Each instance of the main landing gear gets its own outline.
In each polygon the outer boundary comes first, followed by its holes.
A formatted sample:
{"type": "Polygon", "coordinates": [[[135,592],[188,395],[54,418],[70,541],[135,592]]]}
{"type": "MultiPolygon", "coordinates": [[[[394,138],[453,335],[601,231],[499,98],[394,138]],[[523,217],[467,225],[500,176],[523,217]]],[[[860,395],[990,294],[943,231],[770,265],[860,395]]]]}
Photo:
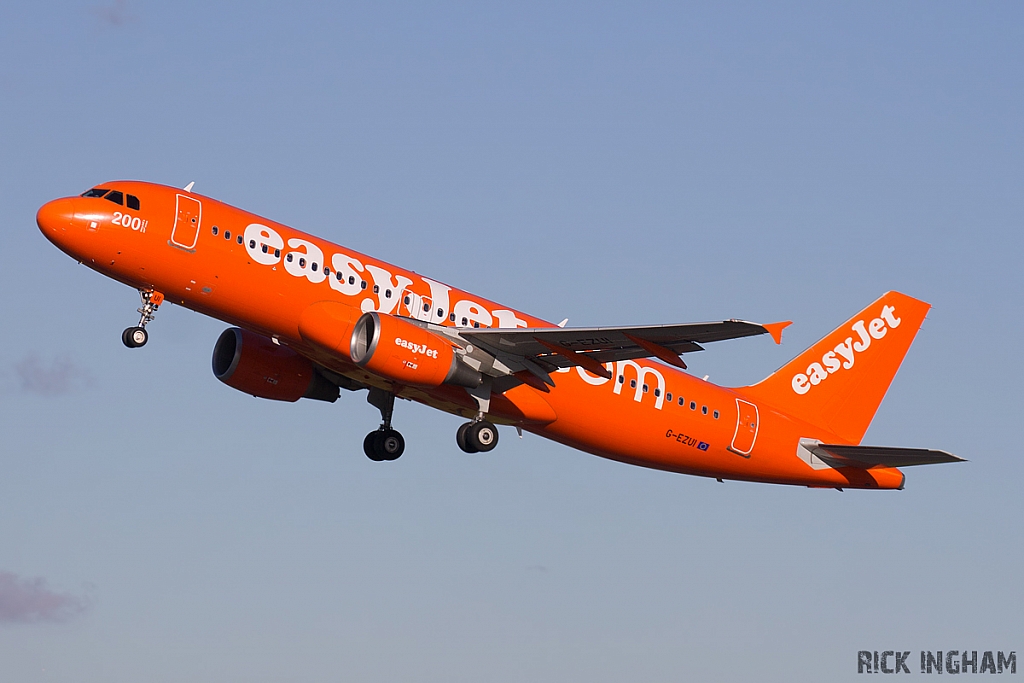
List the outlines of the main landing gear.
{"type": "Polygon", "coordinates": [[[372,461],[391,461],[396,460],[403,454],[405,446],[404,439],[400,433],[391,426],[395,398],[393,394],[377,388],[371,388],[366,400],[381,411],[382,423],[378,430],[369,433],[364,439],[363,446],[364,452],[372,461]]]}
{"type": "Polygon", "coordinates": [[[478,419],[461,425],[456,433],[456,442],[460,449],[466,453],[487,452],[495,448],[498,441],[498,431],[494,424],[482,419],[478,419]]]}
{"type": "Polygon", "coordinates": [[[145,328],[147,324],[153,320],[157,309],[165,298],[160,292],[140,290],[140,294],[143,304],[138,310],[141,316],[138,326],[126,328],[122,334],[122,341],[127,348],[137,348],[145,345],[148,341],[148,333],[145,328]]]}
{"type": "MultiPolygon", "coordinates": [[[[374,461],[395,461],[404,453],[405,441],[401,434],[392,427],[392,418],[394,410],[395,394],[372,386],[367,394],[367,402],[379,409],[382,417],[382,423],[378,429],[366,435],[363,442],[363,450],[367,457],[374,461]]],[[[483,418],[489,403],[489,387],[488,398],[478,399],[479,410],[475,419],[462,425],[457,431],[456,440],[460,449],[467,453],[488,452],[494,449],[498,442],[498,431],[495,425],[483,418]]]]}
{"type": "Polygon", "coordinates": [[[460,426],[456,435],[456,442],[460,449],[467,453],[488,452],[494,449],[498,441],[498,431],[494,424],[484,419],[484,415],[488,412],[491,398],[491,381],[489,377],[478,387],[465,389],[477,404],[477,413],[473,420],[460,426]]]}

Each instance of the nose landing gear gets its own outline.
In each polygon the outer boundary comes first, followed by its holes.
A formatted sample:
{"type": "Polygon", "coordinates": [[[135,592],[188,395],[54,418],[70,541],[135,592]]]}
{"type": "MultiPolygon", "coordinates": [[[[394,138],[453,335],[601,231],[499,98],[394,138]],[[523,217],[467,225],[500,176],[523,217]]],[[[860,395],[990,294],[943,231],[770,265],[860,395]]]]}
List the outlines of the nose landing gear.
{"type": "Polygon", "coordinates": [[[122,341],[127,348],[137,348],[145,345],[148,341],[148,334],[145,328],[147,324],[153,320],[157,309],[164,300],[164,296],[160,292],[140,290],[140,294],[143,304],[138,310],[141,316],[138,326],[126,328],[122,334],[122,341]]]}
{"type": "Polygon", "coordinates": [[[374,387],[369,390],[367,401],[381,411],[382,423],[379,429],[366,435],[363,444],[364,453],[373,461],[395,461],[403,454],[405,446],[404,439],[400,433],[392,428],[391,423],[394,407],[395,396],[391,393],[374,387]]]}

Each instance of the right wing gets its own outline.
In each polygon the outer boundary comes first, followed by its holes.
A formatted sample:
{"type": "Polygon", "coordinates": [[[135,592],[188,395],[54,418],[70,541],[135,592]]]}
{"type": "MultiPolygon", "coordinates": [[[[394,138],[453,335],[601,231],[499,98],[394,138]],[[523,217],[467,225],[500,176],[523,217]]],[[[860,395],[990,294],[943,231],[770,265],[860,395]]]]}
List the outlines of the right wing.
{"type": "Polygon", "coordinates": [[[628,327],[560,328],[457,328],[458,335],[513,369],[524,368],[546,383],[553,385],[548,374],[560,368],[580,366],[597,375],[611,377],[603,363],[640,358],[655,357],[665,362],[686,369],[680,354],[703,350],[703,343],[770,333],[778,341],[781,337],[781,329],[790,323],[761,324],[737,320],[718,322],[628,327]]]}

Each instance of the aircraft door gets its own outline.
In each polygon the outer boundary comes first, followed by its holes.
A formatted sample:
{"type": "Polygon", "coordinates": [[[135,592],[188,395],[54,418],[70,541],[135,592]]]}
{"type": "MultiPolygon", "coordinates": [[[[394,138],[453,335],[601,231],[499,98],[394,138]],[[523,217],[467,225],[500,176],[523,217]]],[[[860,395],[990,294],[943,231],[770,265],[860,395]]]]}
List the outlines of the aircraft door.
{"type": "Polygon", "coordinates": [[[736,399],[737,409],[737,425],[729,450],[734,452],[744,457],[749,457],[756,440],[758,429],[758,410],[756,405],[744,400],[736,399]]]}
{"type": "Polygon", "coordinates": [[[197,243],[201,222],[201,202],[191,197],[178,194],[176,204],[176,218],[170,241],[175,245],[187,249],[194,249],[197,243]]]}

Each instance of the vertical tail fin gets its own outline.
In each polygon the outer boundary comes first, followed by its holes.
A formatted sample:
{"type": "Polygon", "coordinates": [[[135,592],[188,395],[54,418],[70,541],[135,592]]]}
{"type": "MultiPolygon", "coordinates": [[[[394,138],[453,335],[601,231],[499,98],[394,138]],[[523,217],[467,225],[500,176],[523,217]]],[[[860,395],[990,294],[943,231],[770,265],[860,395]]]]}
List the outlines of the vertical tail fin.
{"type": "Polygon", "coordinates": [[[860,442],[930,308],[929,304],[897,292],[888,292],[855,316],[764,380],[739,391],[795,417],[828,429],[841,438],[855,444],[860,442]]]}

